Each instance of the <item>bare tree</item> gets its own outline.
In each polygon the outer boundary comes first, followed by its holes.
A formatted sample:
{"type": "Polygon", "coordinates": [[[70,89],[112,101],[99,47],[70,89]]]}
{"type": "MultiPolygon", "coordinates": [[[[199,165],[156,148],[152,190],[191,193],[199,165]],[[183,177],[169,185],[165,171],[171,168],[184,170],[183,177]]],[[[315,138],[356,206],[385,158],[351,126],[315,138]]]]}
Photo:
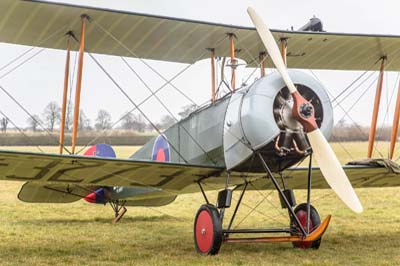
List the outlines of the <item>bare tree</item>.
{"type": "Polygon", "coordinates": [[[66,111],[65,126],[65,130],[68,131],[72,129],[72,125],[73,119],[72,120],[73,110],[73,105],[71,101],[69,100],[68,99],[66,111]]]}
{"type": "Polygon", "coordinates": [[[60,112],[61,110],[59,106],[55,101],[51,102],[45,107],[43,114],[44,121],[46,122],[48,128],[52,133],[57,122],[58,124],[60,120],[60,112]]]}
{"type": "Polygon", "coordinates": [[[190,104],[182,107],[182,111],[177,114],[182,118],[182,119],[187,117],[189,115],[198,108],[197,107],[195,104],[190,104]]]}
{"type": "Polygon", "coordinates": [[[176,121],[172,116],[168,115],[163,115],[165,116],[162,116],[159,123],[158,124],[159,129],[164,130],[168,128],[174,124],[176,123],[176,121]]]}
{"type": "Polygon", "coordinates": [[[1,129],[2,133],[6,133],[9,120],[7,119],[9,118],[3,117],[0,122],[1,122],[1,129]]]}
{"type": "Polygon", "coordinates": [[[111,115],[105,110],[102,109],[100,110],[99,111],[96,119],[95,128],[98,130],[110,129],[111,127],[111,115]]]}
{"type": "Polygon", "coordinates": [[[139,132],[144,132],[147,126],[147,125],[142,115],[137,115],[130,113],[126,115],[125,115],[122,121],[122,128],[124,129],[131,130],[135,130],[139,132]]]}
{"type": "Polygon", "coordinates": [[[133,129],[132,128],[134,118],[132,113],[129,113],[125,115],[122,119],[122,126],[120,126],[124,129],[129,130],[133,129]]]}
{"type": "Polygon", "coordinates": [[[90,120],[86,115],[82,109],[81,109],[79,113],[79,121],[78,128],[81,130],[90,130],[92,129],[90,124],[90,120]]]}
{"type": "Polygon", "coordinates": [[[35,132],[38,130],[38,127],[41,122],[41,121],[38,115],[32,115],[34,116],[30,116],[27,120],[27,124],[28,123],[30,129],[35,132]]]}

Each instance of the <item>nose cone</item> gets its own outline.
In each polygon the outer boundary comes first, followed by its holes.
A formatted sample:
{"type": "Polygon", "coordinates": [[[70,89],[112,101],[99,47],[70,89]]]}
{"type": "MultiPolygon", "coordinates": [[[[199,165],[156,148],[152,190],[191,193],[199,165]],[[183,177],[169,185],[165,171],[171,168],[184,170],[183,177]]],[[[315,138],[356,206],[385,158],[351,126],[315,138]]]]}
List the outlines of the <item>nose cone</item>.
{"type": "Polygon", "coordinates": [[[96,193],[95,192],[88,194],[85,198],[84,196],[84,200],[88,202],[89,203],[96,203],[96,193]]]}
{"type": "Polygon", "coordinates": [[[83,198],[84,200],[90,203],[94,203],[103,204],[106,202],[105,190],[104,188],[100,188],[96,190],[97,191],[91,193],[87,195],[83,198]]]}

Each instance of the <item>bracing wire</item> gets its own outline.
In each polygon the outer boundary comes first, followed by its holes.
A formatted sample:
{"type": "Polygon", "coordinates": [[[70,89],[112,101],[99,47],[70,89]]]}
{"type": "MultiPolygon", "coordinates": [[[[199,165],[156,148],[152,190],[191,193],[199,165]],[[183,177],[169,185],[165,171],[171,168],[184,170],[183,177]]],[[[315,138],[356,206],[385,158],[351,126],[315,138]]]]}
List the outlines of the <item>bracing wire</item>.
{"type": "MultiPolygon", "coordinates": [[[[14,97],[2,86],[0,86],[0,89],[24,111],[32,119],[54,140],[54,136],[39,122],[25,107],[24,109],[23,105],[14,97]]],[[[0,80],[1,79],[7,76],[40,54],[46,49],[44,48],[43,48],[38,51],[21,62],[2,75],[0,76],[0,80]]],[[[64,30],[66,26],[63,26],[57,30],[37,44],[37,46],[39,46],[43,43],[51,39],[57,35],[63,30],[64,30]]],[[[28,50],[19,55],[16,59],[10,61],[9,63],[2,67],[2,70],[16,62],[31,51],[33,51],[33,49],[28,49],[28,50]]],[[[68,149],[63,145],[63,149],[67,152],[70,153],[68,149]]],[[[58,146],[60,144],[58,140],[57,141],[58,146]]]]}
{"type": "MultiPolygon", "coordinates": [[[[13,120],[8,117],[5,113],[0,110],[0,114],[8,120],[14,127],[15,128],[27,139],[28,139],[31,144],[35,143],[33,142],[31,137],[30,137],[26,134],[25,133],[21,128],[16,125],[17,124],[13,122],[13,120]]],[[[35,145],[40,152],[44,153],[44,152],[39,145],[35,145]]]]}
{"type": "Polygon", "coordinates": [[[193,105],[198,106],[194,101],[179,89],[173,84],[154,68],[148,63],[146,61],[139,57],[130,49],[123,43],[110,32],[107,30],[100,24],[96,21],[94,21],[95,25],[99,28],[116,42],[127,51],[134,57],[139,59],[142,63],[152,71],[158,76],[166,82],[167,82],[184,97],[193,104],[193,105]]]}
{"type": "MultiPolygon", "coordinates": [[[[34,121],[51,137],[57,145],[61,144],[60,143],[59,140],[55,138],[55,137],[39,120],[35,118],[35,116],[30,113],[20,102],[7,91],[4,87],[0,85],[0,90],[1,90],[16,104],[34,121]]],[[[70,154],[71,154],[67,148],[63,145],[63,149],[70,154]]]]}
{"type": "MultiPolygon", "coordinates": [[[[183,125],[184,124],[180,124],[179,127],[181,127],[188,135],[192,140],[202,151],[213,164],[216,165],[216,163],[209,155],[201,145],[183,125]]],[[[152,95],[153,91],[150,87],[140,76],[127,61],[125,58],[121,57],[122,60],[131,71],[138,78],[152,95]]],[[[169,115],[173,117],[176,122],[180,121],[176,118],[176,117],[157,95],[153,95],[157,100],[169,114],[169,115]]]]}
{"type": "MultiPolygon", "coordinates": [[[[150,99],[163,89],[168,85],[169,85],[173,86],[172,81],[179,77],[191,67],[193,66],[193,64],[189,64],[179,71],[171,78],[165,82],[165,83],[143,100],[136,105],[138,106],[131,109],[131,110],[127,112],[110,127],[113,128],[128,115],[130,114],[150,99]]],[[[91,141],[86,145],[79,150],[78,153],[79,153],[83,150],[89,145],[93,143],[99,138],[102,136],[100,134],[97,136],[91,141]]],[[[216,43],[216,47],[218,47],[222,42],[224,40],[228,37],[224,35],[224,37],[217,41],[216,43]]],[[[205,54],[209,51],[205,50],[201,54],[195,61],[197,61],[205,56],[205,54]]],[[[139,59],[142,61],[140,62],[146,63],[143,59],[139,59]]],[[[101,132],[105,133],[105,129],[101,132]]],[[[75,41],[79,41],[78,40],[74,38],[75,41]]]]}
{"type": "MultiPolygon", "coordinates": [[[[148,122],[157,132],[160,136],[162,133],[160,130],[151,120],[142,110],[132,99],[127,93],[111,75],[97,59],[90,53],[88,53],[89,55],[96,64],[104,73],[110,80],[118,89],[128,100],[141,114],[148,122]]],[[[177,154],[185,163],[189,163],[186,159],[172,143],[167,139],[165,139],[169,144],[171,147],[177,154]]]]}

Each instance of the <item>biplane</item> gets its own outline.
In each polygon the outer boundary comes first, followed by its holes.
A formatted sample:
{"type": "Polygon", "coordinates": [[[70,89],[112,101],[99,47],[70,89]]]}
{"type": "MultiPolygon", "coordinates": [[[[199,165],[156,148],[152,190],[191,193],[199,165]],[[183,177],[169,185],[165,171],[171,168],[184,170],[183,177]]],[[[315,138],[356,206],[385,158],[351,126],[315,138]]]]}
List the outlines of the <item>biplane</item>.
{"type": "MultiPolygon", "coordinates": [[[[199,207],[194,223],[194,239],[196,250],[202,254],[216,255],[223,243],[260,242],[292,242],[294,247],[317,249],[330,221],[330,215],[321,221],[316,208],[311,205],[311,188],[331,188],[350,209],[357,213],[363,212],[363,208],[352,186],[357,187],[400,186],[393,162],[386,160],[370,160],[342,167],[327,141],[333,127],[333,110],[330,98],[321,82],[310,75],[297,69],[369,70],[372,62],[382,62],[371,69],[380,71],[371,129],[368,158],[372,155],[383,75],[383,70],[394,71],[400,69],[400,36],[347,34],[323,32],[319,21],[297,31],[269,30],[259,15],[251,8],[247,10],[256,28],[221,24],[112,10],[108,9],[35,0],[28,1],[4,0],[0,3],[0,42],[66,50],[67,54],[59,145],[61,154],[48,154],[6,151],[0,151],[0,180],[25,181],[18,196],[22,201],[36,203],[68,203],[83,199],[91,203],[110,204],[118,221],[126,211],[126,206],[162,206],[173,202],[179,194],[201,192],[205,203],[199,207]],[[93,53],[192,64],[204,58],[211,61],[211,101],[162,132],[149,120],[159,134],[126,160],[117,158],[112,148],[105,144],[94,145],[82,156],[76,154],[76,142],[84,62],[84,57],[93,53]],[[283,208],[287,209],[288,228],[255,228],[233,229],[232,225],[250,183],[252,188],[277,191],[283,208]],[[71,153],[65,155],[64,128],[71,50],[79,51],[71,153]],[[215,64],[216,57],[230,58],[227,66],[231,68],[230,91],[221,97],[216,97],[215,64]],[[236,86],[238,58],[246,62],[246,67],[260,68],[260,78],[250,85],[236,86]],[[233,193],[239,193],[239,198],[227,226],[223,228],[225,210],[231,207],[233,193]],[[297,204],[294,189],[307,189],[307,202],[297,204]],[[215,205],[207,198],[208,184],[218,191],[218,199],[215,205]],[[309,158],[308,167],[293,167],[298,163],[309,158]],[[272,74],[266,75],[265,68],[277,68],[272,74]],[[318,167],[312,166],[312,158],[316,159],[318,167]],[[248,233],[253,237],[241,237],[248,233]]],[[[400,106],[399,93],[393,129],[390,158],[392,158],[396,140],[400,106]]],[[[128,98],[134,108],[147,118],[136,101],[128,96],[115,78],[104,71],[117,88],[128,98]]],[[[152,91],[154,97],[162,88],[152,91]]],[[[166,84],[171,84],[173,80],[166,80],[166,84]]]]}

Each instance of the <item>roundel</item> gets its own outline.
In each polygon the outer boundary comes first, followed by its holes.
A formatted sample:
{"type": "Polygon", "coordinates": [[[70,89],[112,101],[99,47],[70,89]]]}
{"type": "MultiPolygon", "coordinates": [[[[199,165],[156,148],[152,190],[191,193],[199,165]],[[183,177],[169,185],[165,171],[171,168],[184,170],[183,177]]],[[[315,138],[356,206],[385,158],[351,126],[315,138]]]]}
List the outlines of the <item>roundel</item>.
{"type": "Polygon", "coordinates": [[[88,149],[83,155],[86,156],[100,157],[109,158],[116,158],[116,156],[115,152],[111,146],[107,144],[96,144],[88,149]]]}
{"type": "Polygon", "coordinates": [[[170,160],[170,151],[169,144],[165,135],[159,135],[156,139],[154,143],[152,154],[152,160],[156,161],[165,162],[169,162],[170,160]]]}

